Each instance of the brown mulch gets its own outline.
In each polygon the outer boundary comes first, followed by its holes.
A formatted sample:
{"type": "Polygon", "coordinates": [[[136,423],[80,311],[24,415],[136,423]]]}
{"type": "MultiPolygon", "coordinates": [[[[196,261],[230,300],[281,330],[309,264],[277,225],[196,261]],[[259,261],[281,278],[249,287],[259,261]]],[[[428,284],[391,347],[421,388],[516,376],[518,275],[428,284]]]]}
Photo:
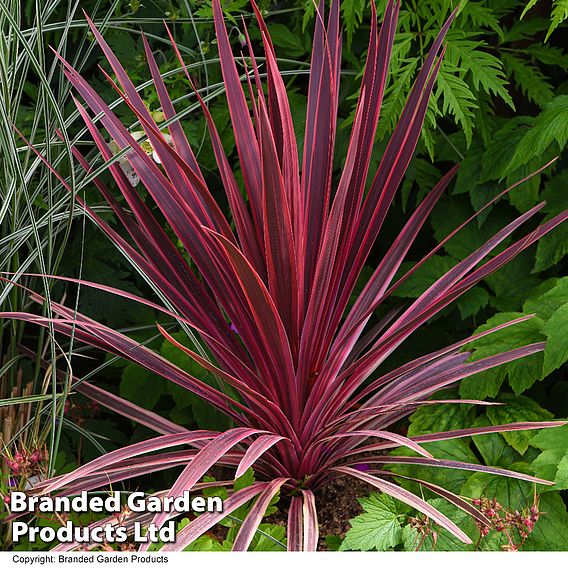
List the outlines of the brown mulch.
{"type": "MultiPolygon", "coordinates": [[[[352,478],[344,476],[333,479],[315,492],[319,526],[319,535],[318,550],[323,551],[329,550],[324,539],[329,535],[336,535],[343,538],[350,527],[349,520],[363,512],[357,498],[369,495],[373,489],[368,483],[352,478]]],[[[263,520],[264,522],[286,526],[290,497],[283,495],[280,499],[277,512],[263,520]]],[[[209,534],[221,542],[226,537],[227,529],[219,524],[210,529],[209,534]]],[[[227,473],[223,468],[216,468],[209,473],[218,479],[226,479],[227,473]]]]}
{"type": "MultiPolygon", "coordinates": [[[[333,480],[315,492],[320,537],[318,544],[318,550],[325,551],[329,550],[324,538],[329,535],[336,535],[343,538],[350,527],[349,520],[363,512],[357,498],[368,495],[373,489],[366,483],[352,478],[342,477],[333,480]]],[[[265,522],[286,526],[289,498],[284,497],[279,501],[277,513],[267,518],[265,522]]]]}
{"type": "Polygon", "coordinates": [[[316,492],[316,499],[320,532],[320,537],[317,550],[328,550],[324,537],[330,535],[336,535],[343,538],[350,527],[349,520],[362,513],[362,508],[356,498],[368,495],[373,490],[367,483],[349,477],[341,477],[330,482],[316,492]]]}

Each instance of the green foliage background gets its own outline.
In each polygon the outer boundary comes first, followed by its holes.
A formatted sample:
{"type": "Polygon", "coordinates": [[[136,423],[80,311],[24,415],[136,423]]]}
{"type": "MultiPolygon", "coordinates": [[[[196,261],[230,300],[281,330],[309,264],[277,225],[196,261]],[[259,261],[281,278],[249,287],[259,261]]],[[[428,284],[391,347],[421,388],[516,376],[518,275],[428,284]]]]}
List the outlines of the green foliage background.
{"type": "MultiPolygon", "coordinates": [[[[392,302],[398,305],[418,296],[435,279],[466,256],[514,216],[546,200],[539,222],[553,216],[567,207],[568,162],[565,149],[568,138],[568,54],[562,42],[567,31],[567,0],[480,0],[462,2],[455,22],[448,35],[446,51],[419,145],[396,202],[388,231],[395,237],[405,216],[453,163],[462,162],[455,184],[434,212],[419,246],[400,270],[405,271],[496,194],[559,155],[555,163],[508,194],[448,242],[407,284],[401,286],[392,302]]],[[[537,341],[548,340],[545,353],[466,379],[457,390],[445,393],[446,398],[472,398],[505,403],[501,406],[481,407],[462,405],[443,409],[434,405],[416,411],[401,429],[411,435],[477,425],[568,417],[568,380],[564,363],[568,358],[568,278],[564,270],[568,244],[568,228],[565,224],[471,291],[408,342],[404,354],[406,360],[522,314],[535,314],[535,318],[469,345],[473,359],[537,341]]],[[[173,99],[186,114],[183,125],[212,186],[220,187],[204,120],[179,69],[161,22],[166,19],[210,106],[227,152],[237,164],[217,59],[210,2],[198,0],[86,1],[80,4],[96,21],[137,85],[150,81],[141,46],[140,26],[149,37],[173,99]]],[[[501,466],[533,473],[557,483],[553,490],[539,488],[544,515],[524,548],[540,550],[568,550],[568,517],[565,504],[568,487],[568,431],[564,428],[534,433],[518,432],[431,444],[430,451],[437,456],[501,466]]],[[[377,164],[416,75],[437,32],[457,3],[451,0],[402,0],[389,82],[385,95],[373,159],[377,164]]],[[[223,420],[192,395],[182,393],[144,371],[112,360],[77,363],[83,373],[97,373],[97,381],[131,400],[190,427],[223,428],[223,420]]],[[[312,0],[275,3],[263,0],[262,5],[291,97],[297,136],[302,143],[314,6],[312,0]]],[[[90,278],[134,292],[152,293],[98,231],[75,222],[60,274],[90,278]]],[[[368,40],[370,11],[369,0],[343,0],[341,7],[345,31],[344,64],[340,100],[341,125],[337,139],[337,171],[342,165],[368,40]]],[[[364,515],[354,520],[345,541],[330,540],[330,547],[369,550],[411,548],[412,535],[403,521],[408,514],[384,496],[374,495],[363,501],[364,515]]],[[[57,285],[54,295],[69,294],[88,315],[126,329],[184,367],[191,364],[155,338],[155,313],[107,299],[92,291],[57,285]]],[[[533,488],[517,481],[455,471],[400,468],[396,472],[427,479],[469,497],[496,497],[513,509],[528,507],[533,499],[533,488]]],[[[81,445],[81,461],[123,442],[147,436],[147,432],[110,416],[81,425],[98,442],[81,445]]],[[[235,47],[243,40],[243,15],[254,43],[261,37],[246,0],[224,2],[235,47]]],[[[108,101],[117,98],[97,70],[98,50],[89,55],[90,80],[108,101]]],[[[65,429],[59,453],[74,462],[82,433],[65,429]]],[[[36,93],[30,84],[20,116],[24,133],[31,122],[36,93]]],[[[149,82],[143,91],[148,108],[159,113],[157,97],[149,82]]],[[[85,21],[76,13],[78,25],[70,37],[78,43],[85,31],[85,21]]],[[[455,550],[458,543],[441,536],[435,548],[455,550]]],[[[447,511],[468,533],[475,530],[459,513],[447,511]]],[[[368,264],[372,267],[388,243],[376,245],[368,264]]],[[[54,23],[66,20],[65,6],[52,17],[54,23]]],[[[121,105],[117,113],[128,123],[134,119],[121,105]]],[[[34,2],[27,1],[26,16],[32,24],[34,2]]],[[[96,192],[86,183],[82,190],[96,202],[96,192]]],[[[499,549],[503,542],[493,539],[485,547],[499,549]]],[[[51,39],[56,42],[59,29],[54,25],[51,39]]],[[[401,361],[388,361],[380,372],[401,361]]],[[[380,0],[377,13],[382,14],[385,0],[380,0]]],[[[213,380],[194,368],[197,377],[213,380]]],[[[182,331],[178,339],[191,342],[182,331]]]]}

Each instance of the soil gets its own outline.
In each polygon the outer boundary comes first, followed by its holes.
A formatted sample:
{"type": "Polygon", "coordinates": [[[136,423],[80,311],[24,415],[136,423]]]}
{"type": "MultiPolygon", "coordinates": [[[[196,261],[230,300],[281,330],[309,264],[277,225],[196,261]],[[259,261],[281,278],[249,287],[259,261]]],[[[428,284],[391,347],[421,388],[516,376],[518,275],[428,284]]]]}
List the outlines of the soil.
{"type": "Polygon", "coordinates": [[[347,477],[341,477],[327,484],[316,492],[316,502],[318,513],[320,536],[317,550],[328,550],[324,537],[330,535],[337,535],[343,538],[350,527],[349,520],[362,513],[362,508],[356,498],[368,495],[372,490],[368,483],[347,477]]]}
{"type": "MultiPolygon", "coordinates": [[[[359,503],[358,498],[368,495],[372,490],[371,485],[356,479],[343,476],[329,482],[315,492],[319,526],[319,533],[318,550],[323,551],[329,550],[325,541],[325,536],[334,535],[343,538],[350,527],[349,520],[362,513],[362,508],[359,503]]],[[[288,509],[290,501],[289,497],[283,496],[278,504],[278,511],[264,520],[264,522],[286,526],[287,522],[288,509]]],[[[221,541],[226,537],[227,529],[219,524],[208,531],[213,536],[221,541]]],[[[226,479],[226,473],[222,467],[210,472],[219,479],[226,479]]]]}
{"type": "MultiPolygon", "coordinates": [[[[349,520],[361,513],[362,509],[357,498],[368,495],[373,489],[366,483],[352,478],[340,477],[330,482],[315,492],[317,512],[318,512],[319,532],[320,536],[318,544],[318,550],[323,551],[329,550],[325,541],[325,536],[336,535],[343,538],[350,527],[349,520]]],[[[285,497],[279,502],[279,509],[277,513],[267,518],[265,522],[286,526],[289,500],[285,497]]]]}

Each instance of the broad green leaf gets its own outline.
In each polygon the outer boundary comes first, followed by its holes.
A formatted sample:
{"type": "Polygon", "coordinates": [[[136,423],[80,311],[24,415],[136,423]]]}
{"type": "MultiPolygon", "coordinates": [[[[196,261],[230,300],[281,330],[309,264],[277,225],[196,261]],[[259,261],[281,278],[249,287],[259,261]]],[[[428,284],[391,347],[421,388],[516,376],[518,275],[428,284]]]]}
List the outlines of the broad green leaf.
{"type": "MultiPolygon", "coordinates": [[[[456,469],[442,468],[419,465],[389,465],[387,469],[405,476],[417,479],[423,479],[443,487],[459,495],[463,485],[470,476],[472,472],[456,469]]],[[[456,439],[420,444],[437,459],[447,459],[470,463],[479,463],[478,459],[470,447],[470,438],[456,439]]],[[[397,482],[415,493],[431,493],[414,482],[400,479],[397,482]]],[[[398,448],[390,453],[390,455],[407,456],[417,454],[406,448],[398,448]]]]}
{"type": "MultiPolygon", "coordinates": [[[[465,484],[462,489],[462,495],[472,498],[477,498],[484,497],[490,499],[494,498],[503,506],[515,510],[520,510],[531,506],[534,499],[534,487],[532,483],[508,477],[477,472],[473,474],[465,484]]],[[[507,469],[523,473],[531,473],[529,466],[523,462],[519,462],[510,465],[507,469]]]]}
{"type": "Polygon", "coordinates": [[[424,406],[416,410],[410,417],[410,424],[408,430],[408,435],[412,436],[458,429],[471,426],[473,410],[472,405],[454,404],[442,404],[424,406]]]}
{"type": "Polygon", "coordinates": [[[481,173],[479,179],[480,183],[492,180],[500,180],[505,177],[509,165],[514,154],[517,145],[534,121],[533,117],[518,116],[506,121],[492,136],[484,150],[482,158],[478,162],[478,166],[481,165],[481,173]]]}
{"type": "MultiPolygon", "coordinates": [[[[486,465],[506,468],[512,464],[522,459],[520,454],[509,445],[501,434],[496,433],[471,436],[472,440],[478,450],[482,456],[483,460],[486,465]]],[[[474,427],[480,427],[490,426],[492,423],[485,415],[481,415],[475,422],[474,427]]]]}
{"type": "MultiPolygon", "coordinates": [[[[455,260],[447,256],[434,255],[407,280],[395,292],[396,296],[407,298],[417,298],[430,286],[456,264],[455,260]]],[[[401,267],[397,277],[401,276],[409,270],[415,263],[404,262],[401,267]]]]}
{"type": "MultiPolygon", "coordinates": [[[[420,551],[461,551],[469,551],[473,550],[473,545],[467,545],[452,535],[446,530],[436,524],[432,521],[429,522],[431,532],[425,538],[414,528],[408,524],[404,526],[402,537],[405,551],[415,551],[419,548],[420,551]]],[[[464,512],[445,500],[440,498],[435,498],[427,501],[431,505],[459,526],[475,543],[476,539],[476,532],[475,527],[472,522],[468,522],[470,517],[464,512]]]]}
{"type": "Polygon", "coordinates": [[[134,364],[129,364],[124,368],[120,385],[120,396],[151,411],[163,394],[167,393],[168,389],[168,381],[164,378],[146,369],[134,364]]]}
{"type": "Polygon", "coordinates": [[[462,319],[466,319],[477,314],[481,310],[488,305],[490,298],[489,294],[484,288],[477,286],[468,291],[458,299],[457,304],[462,319]]]}
{"type": "MultiPolygon", "coordinates": [[[[444,246],[445,250],[456,259],[461,260],[472,252],[485,244],[489,238],[502,228],[503,218],[491,215],[480,225],[474,222],[470,222],[452,237],[444,246]]],[[[431,222],[437,240],[441,241],[474,213],[469,200],[464,196],[452,196],[449,200],[438,203],[431,216],[431,222]]],[[[466,185],[469,191],[477,191],[479,186],[466,185]]],[[[486,199],[483,203],[484,204],[490,199],[486,199]]]]}
{"type": "Polygon", "coordinates": [[[553,313],[544,326],[543,331],[547,338],[546,348],[544,354],[544,374],[547,375],[558,368],[568,360],[568,302],[553,313]]]}
{"type": "Polygon", "coordinates": [[[564,551],[568,550],[568,514],[563,500],[560,493],[556,492],[550,492],[541,495],[539,504],[540,516],[527,540],[523,546],[522,550],[529,551],[564,551]]]}
{"type": "Polygon", "coordinates": [[[492,305],[498,310],[503,312],[516,311],[520,309],[524,301],[534,288],[540,284],[540,280],[537,275],[531,273],[534,262],[534,256],[532,250],[520,254],[510,262],[502,267],[496,272],[484,280],[495,294],[492,300],[492,305]]]}
{"type": "Polygon", "coordinates": [[[534,461],[532,465],[536,476],[555,482],[555,486],[550,488],[550,490],[557,490],[568,489],[568,424],[562,427],[546,429],[539,432],[534,436],[531,442],[531,444],[543,451],[534,461]]]}
{"type": "Polygon", "coordinates": [[[511,172],[515,170],[520,166],[527,163],[532,159],[543,155],[552,144],[556,144],[561,150],[568,140],[568,95],[559,95],[550,102],[545,109],[538,116],[535,121],[533,126],[528,130],[519,143],[507,171],[511,172]]]}
{"type": "MultiPolygon", "coordinates": [[[[487,408],[487,416],[491,420],[492,424],[497,425],[515,422],[526,422],[550,420],[554,416],[528,397],[504,394],[499,397],[498,401],[504,403],[502,406],[492,406],[487,408]]],[[[504,432],[502,435],[509,444],[522,455],[525,454],[535,435],[535,431],[515,431],[511,432],[504,432]]]]}
{"type": "MultiPolygon", "coordinates": [[[[460,395],[465,398],[478,398],[483,399],[497,396],[502,383],[506,377],[516,394],[524,391],[537,381],[543,378],[542,371],[542,354],[538,353],[478,374],[463,380],[460,385],[460,395]]],[[[513,325],[470,343],[467,348],[473,350],[472,360],[477,360],[501,353],[543,340],[542,330],[544,323],[540,318],[534,317],[529,320],[513,325]]],[[[517,312],[507,312],[495,315],[475,331],[479,333],[524,315],[517,312]]]]}
{"type": "Polygon", "coordinates": [[[545,321],[550,319],[556,311],[568,303],[568,276],[560,279],[553,281],[553,285],[540,294],[527,299],[522,309],[527,313],[536,313],[538,317],[545,321]]]}
{"type": "Polygon", "coordinates": [[[394,547],[400,543],[402,534],[401,522],[402,516],[399,511],[395,500],[386,494],[373,493],[369,497],[358,499],[364,510],[362,514],[350,520],[351,528],[348,530],[339,550],[355,550],[366,551],[373,550],[384,551],[394,547]]]}
{"type": "Polygon", "coordinates": [[[289,27],[284,24],[278,23],[268,23],[268,27],[270,34],[273,43],[281,49],[283,53],[286,53],[288,57],[294,57],[301,56],[305,51],[301,36],[293,32],[289,27]]]}

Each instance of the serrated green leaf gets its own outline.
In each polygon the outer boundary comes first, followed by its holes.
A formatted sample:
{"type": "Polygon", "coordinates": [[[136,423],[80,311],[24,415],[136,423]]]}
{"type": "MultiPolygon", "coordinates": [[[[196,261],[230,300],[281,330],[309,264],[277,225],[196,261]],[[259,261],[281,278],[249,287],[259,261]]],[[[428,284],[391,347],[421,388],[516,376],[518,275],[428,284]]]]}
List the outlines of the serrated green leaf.
{"type": "Polygon", "coordinates": [[[559,263],[568,252],[568,224],[564,223],[553,231],[539,240],[536,251],[534,272],[541,272],[559,263]]]}
{"type": "Polygon", "coordinates": [[[559,490],[568,489],[568,425],[560,427],[545,429],[537,433],[531,441],[532,445],[540,449],[543,452],[533,461],[532,466],[537,476],[555,483],[553,487],[546,488],[549,490],[559,490]]]}
{"type": "Polygon", "coordinates": [[[488,305],[490,298],[489,294],[484,288],[477,286],[468,291],[459,298],[457,305],[462,319],[466,319],[477,314],[483,308],[488,305]]]}
{"type": "Polygon", "coordinates": [[[557,310],[568,303],[568,276],[557,280],[552,279],[550,285],[547,280],[537,292],[540,292],[529,297],[523,306],[523,311],[527,313],[536,313],[538,317],[545,321],[549,320],[557,310]]]}
{"type": "Polygon", "coordinates": [[[251,468],[247,469],[243,474],[234,481],[234,492],[238,491],[244,488],[252,486],[255,481],[255,475],[253,470],[251,466],[251,468]]]}
{"type": "Polygon", "coordinates": [[[522,550],[527,551],[564,551],[568,550],[568,532],[566,528],[568,525],[568,514],[563,500],[560,493],[556,492],[549,492],[541,495],[539,504],[540,516],[531,533],[523,545],[522,550]]]}
{"type": "Polygon", "coordinates": [[[545,43],[554,31],[568,16],[568,0],[553,0],[553,7],[551,15],[551,23],[548,31],[545,38],[545,43]]]}
{"type": "Polygon", "coordinates": [[[471,423],[473,406],[461,404],[445,404],[441,403],[432,406],[428,405],[417,409],[409,418],[410,422],[408,429],[408,435],[412,436],[457,429],[468,427],[471,423]]]}
{"type": "MultiPolygon", "coordinates": [[[[497,425],[516,422],[527,422],[549,420],[554,417],[551,413],[543,408],[534,401],[528,397],[503,394],[497,400],[505,404],[501,406],[492,406],[487,408],[487,416],[491,421],[493,425],[497,425]]],[[[506,441],[517,451],[522,455],[525,454],[535,435],[535,431],[514,431],[512,432],[505,432],[502,434],[506,441]]]]}
{"type": "MultiPolygon", "coordinates": [[[[501,434],[495,433],[487,434],[472,436],[472,440],[482,456],[485,464],[491,466],[506,468],[512,464],[522,459],[521,455],[509,445],[501,434]]],[[[476,420],[474,426],[477,427],[485,427],[493,424],[484,414],[476,420]]]]}
{"type": "Polygon", "coordinates": [[[553,89],[549,82],[547,77],[536,67],[519,57],[511,53],[502,53],[501,58],[506,68],[508,77],[512,77],[524,95],[531,101],[542,108],[554,98],[553,89]]]}
{"type": "Polygon", "coordinates": [[[394,547],[400,543],[402,534],[401,516],[397,509],[396,500],[385,494],[372,493],[369,497],[359,499],[364,510],[362,514],[350,520],[351,528],[348,530],[339,550],[355,550],[366,551],[373,550],[384,551],[394,547]]]}
{"type": "Polygon", "coordinates": [[[549,27],[549,20],[545,18],[541,18],[532,16],[532,17],[527,19],[515,21],[510,28],[504,30],[504,34],[503,43],[509,43],[530,38],[535,35],[545,30],[549,27]]]}
{"type": "Polygon", "coordinates": [[[461,68],[464,75],[469,73],[474,89],[482,88],[486,93],[498,96],[510,107],[515,108],[507,89],[507,83],[501,61],[496,57],[480,49],[485,43],[461,38],[454,35],[448,37],[447,43],[448,47],[448,58],[455,66],[461,68]]]}
{"type": "Polygon", "coordinates": [[[543,328],[543,332],[547,337],[547,341],[544,356],[544,368],[543,366],[544,375],[548,375],[553,371],[557,369],[568,360],[568,303],[567,303],[554,312],[543,328]]]}
{"type": "Polygon", "coordinates": [[[555,66],[559,67],[565,71],[568,70],[568,54],[564,53],[560,48],[548,45],[544,45],[536,43],[525,48],[524,52],[530,55],[534,59],[546,65],[555,66]]]}
{"type": "Polygon", "coordinates": [[[250,545],[249,550],[259,552],[279,552],[286,551],[286,527],[280,525],[264,523],[260,523],[259,529],[250,545]]]}
{"type": "MultiPolygon", "coordinates": [[[[516,393],[522,392],[542,378],[542,354],[535,354],[506,364],[463,380],[460,386],[460,395],[465,398],[484,398],[496,396],[504,379],[508,378],[510,384],[516,393]]],[[[510,326],[471,343],[467,348],[474,350],[471,360],[477,360],[543,340],[542,329],[544,321],[536,316],[529,320],[510,326]]],[[[508,312],[495,315],[477,329],[476,333],[487,330],[522,316],[520,312],[508,312]]]]}
{"type": "MultiPolygon", "coordinates": [[[[432,284],[456,264],[455,260],[446,256],[434,255],[428,260],[414,274],[395,291],[395,295],[399,297],[410,298],[417,298],[432,284]]],[[[402,265],[398,276],[402,276],[415,264],[407,262],[402,265]]]]}
{"type": "Polygon", "coordinates": [[[561,472],[560,481],[555,481],[556,478],[559,473],[559,468],[560,464],[565,459],[567,455],[565,447],[561,447],[554,448],[544,451],[535,459],[531,465],[534,470],[536,476],[543,479],[556,482],[553,487],[545,487],[543,491],[552,490],[558,490],[567,489],[566,481],[566,471],[561,472]]]}
{"type": "Polygon", "coordinates": [[[538,116],[535,121],[533,126],[528,130],[519,143],[510,164],[507,172],[511,172],[533,159],[543,155],[552,144],[557,144],[561,150],[568,140],[568,95],[559,95],[550,102],[545,109],[538,116]]]}
{"type": "Polygon", "coordinates": [[[484,2],[475,2],[469,1],[463,4],[463,7],[460,13],[460,19],[469,20],[473,25],[474,29],[478,29],[482,27],[489,28],[497,34],[502,41],[503,37],[503,31],[496,16],[492,8],[486,6],[484,2]]]}
{"type": "Polygon", "coordinates": [[[456,70],[447,65],[446,68],[442,67],[437,77],[437,90],[435,96],[437,98],[442,97],[442,114],[451,113],[454,117],[457,124],[461,126],[466,138],[468,147],[472,140],[474,109],[478,108],[475,97],[466,83],[456,74],[456,70]]]}
{"type": "Polygon", "coordinates": [[[348,0],[341,3],[340,8],[344,24],[347,34],[347,45],[350,47],[355,31],[361,22],[366,3],[365,0],[348,0]]]}

